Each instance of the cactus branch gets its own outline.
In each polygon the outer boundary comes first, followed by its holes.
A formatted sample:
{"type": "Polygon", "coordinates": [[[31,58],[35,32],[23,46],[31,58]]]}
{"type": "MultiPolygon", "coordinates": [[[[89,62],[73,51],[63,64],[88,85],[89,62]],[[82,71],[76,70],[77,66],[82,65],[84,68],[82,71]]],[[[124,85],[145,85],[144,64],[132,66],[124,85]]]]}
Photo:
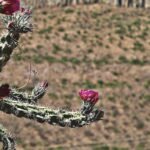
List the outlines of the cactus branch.
{"type": "Polygon", "coordinates": [[[40,106],[27,103],[19,102],[13,100],[8,98],[9,99],[5,98],[5,100],[0,101],[0,110],[6,113],[16,115],[14,116],[20,117],[24,117],[30,119],[35,120],[38,122],[42,123],[46,122],[52,125],[58,125],[62,127],[69,127],[73,128],[78,127],[82,127],[82,126],[90,124],[92,122],[98,121],[102,119],[104,112],[95,108],[91,113],[87,115],[83,115],[80,111],[68,111],[60,109],[54,109],[43,107],[40,106]]]}
{"type": "MultiPolygon", "coordinates": [[[[69,111],[60,109],[54,110],[49,108],[43,107],[37,105],[36,102],[43,97],[46,92],[47,86],[48,88],[48,84],[45,80],[44,82],[38,83],[32,91],[32,93],[30,94],[26,92],[22,92],[18,91],[15,89],[10,89],[10,93],[8,97],[3,99],[0,103],[0,110],[4,112],[10,114],[8,113],[13,114],[18,117],[24,117],[30,119],[35,120],[41,123],[42,123],[46,122],[52,125],[58,125],[63,127],[67,126],[72,128],[77,127],[81,127],[95,121],[101,120],[102,119],[104,114],[103,111],[96,109],[98,108],[92,108],[95,106],[92,106],[91,111],[87,113],[81,113],[83,112],[83,107],[78,111],[69,111]]],[[[84,109],[87,109],[86,106],[84,109]]]]}
{"type": "Polygon", "coordinates": [[[10,58],[10,57],[12,53],[13,49],[17,47],[19,38],[19,34],[18,33],[14,33],[8,32],[9,33],[5,33],[0,39],[0,71],[1,73],[2,69],[6,64],[10,58]]]}
{"type": "Polygon", "coordinates": [[[32,24],[30,22],[31,18],[31,14],[30,13],[26,11],[27,12],[16,12],[18,13],[11,15],[13,16],[7,16],[1,17],[1,21],[2,19],[5,26],[8,31],[3,34],[0,39],[0,71],[1,73],[2,69],[6,64],[10,58],[11,55],[14,49],[17,47],[19,38],[20,38],[20,34],[24,33],[31,32],[33,28],[32,29],[32,24]]]}
{"type": "Polygon", "coordinates": [[[43,81],[43,82],[37,84],[33,90],[32,90],[31,94],[29,94],[26,92],[22,92],[18,90],[17,90],[14,88],[10,88],[9,91],[10,89],[9,98],[12,99],[14,101],[15,101],[19,102],[18,101],[26,103],[33,104],[37,103],[38,100],[42,98],[45,94],[48,86],[48,82],[47,81],[43,81]]]}
{"type": "Polygon", "coordinates": [[[15,143],[12,137],[8,134],[7,134],[5,129],[1,126],[0,127],[0,140],[3,144],[3,150],[16,150],[15,145],[15,143]]]}

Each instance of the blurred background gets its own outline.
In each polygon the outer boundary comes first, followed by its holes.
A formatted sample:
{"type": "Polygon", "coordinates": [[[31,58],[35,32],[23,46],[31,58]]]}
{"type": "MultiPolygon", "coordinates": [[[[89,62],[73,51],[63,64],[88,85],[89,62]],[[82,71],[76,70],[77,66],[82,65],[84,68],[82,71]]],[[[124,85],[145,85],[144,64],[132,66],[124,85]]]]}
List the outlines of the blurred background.
{"type": "Polygon", "coordinates": [[[34,29],[33,33],[28,34],[21,37],[19,45],[15,50],[11,59],[1,73],[0,77],[1,83],[7,83],[18,88],[26,84],[29,78],[32,77],[28,85],[23,89],[30,92],[37,82],[48,80],[49,86],[47,94],[38,104],[54,108],[63,108],[75,110],[80,108],[81,102],[77,92],[81,89],[93,89],[99,91],[100,95],[100,100],[96,106],[105,111],[105,115],[104,120],[82,128],[71,129],[69,128],[63,128],[46,124],[41,124],[22,118],[20,119],[0,112],[0,118],[1,122],[16,139],[18,150],[64,150],[68,149],[73,150],[146,150],[150,149],[150,8],[121,7],[117,7],[113,5],[102,3],[86,5],[85,4],[73,5],[62,7],[54,5],[50,6],[44,1],[34,6],[33,17],[34,29]]]}

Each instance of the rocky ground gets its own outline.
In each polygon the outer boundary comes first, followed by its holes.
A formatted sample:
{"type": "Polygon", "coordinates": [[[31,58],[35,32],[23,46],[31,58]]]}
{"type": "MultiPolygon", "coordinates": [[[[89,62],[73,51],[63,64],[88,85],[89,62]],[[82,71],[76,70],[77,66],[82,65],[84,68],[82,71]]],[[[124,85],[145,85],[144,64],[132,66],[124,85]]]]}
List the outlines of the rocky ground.
{"type": "Polygon", "coordinates": [[[18,150],[64,150],[68,149],[73,150],[106,150],[110,149],[117,150],[147,150],[150,146],[150,79],[150,10],[119,8],[114,8],[104,5],[96,5],[76,6],[64,8],[47,8],[34,11],[34,19],[35,27],[33,33],[25,35],[21,38],[19,46],[14,52],[12,58],[2,72],[0,78],[3,83],[7,82],[16,87],[20,87],[27,83],[28,79],[31,73],[31,80],[25,89],[29,91],[33,87],[35,83],[46,79],[49,83],[49,88],[46,96],[38,103],[55,108],[79,109],[81,101],[78,95],[78,91],[85,88],[98,90],[100,94],[100,102],[96,105],[105,111],[105,117],[103,121],[95,123],[83,128],[78,129],[62,128],[45,124],[39,124],[33,121],[18,118],[1,113],[0,118],[1,122],[10,132],[16,138],[18,150]],[[29,69],[30,63],[32,66],[32,72],[30,73],[29,69]]]}

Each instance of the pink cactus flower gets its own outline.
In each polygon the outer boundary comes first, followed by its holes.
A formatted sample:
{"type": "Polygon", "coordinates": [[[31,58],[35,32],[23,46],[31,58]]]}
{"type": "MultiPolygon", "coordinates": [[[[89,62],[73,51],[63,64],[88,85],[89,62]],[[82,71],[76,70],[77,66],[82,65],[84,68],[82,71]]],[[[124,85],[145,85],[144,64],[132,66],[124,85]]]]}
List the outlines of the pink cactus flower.
{"type": "Polygon", "coordinates": [[[98,101],[99,97],[99,96],[98,92],[91,90],[81,90],[79,93],[79,94],[81,98],[84,102],[89,102],[93,104],[94,104],[98,101]]]}
{"type": "Polygon", "coordinates": [[[0,13],[8,15],[11,15],[15,12],[20,10],[20,0],[0,0],[0,5],[1,9],[0,7],[0,13]]]}

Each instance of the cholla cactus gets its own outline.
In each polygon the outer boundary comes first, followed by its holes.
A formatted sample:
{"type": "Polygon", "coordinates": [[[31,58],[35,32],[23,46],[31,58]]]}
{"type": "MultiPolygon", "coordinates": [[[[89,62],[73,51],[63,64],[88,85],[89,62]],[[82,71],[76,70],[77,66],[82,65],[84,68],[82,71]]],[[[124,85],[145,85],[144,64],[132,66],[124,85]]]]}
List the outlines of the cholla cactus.
{"type": "MultiPolygon", "coordinates": [[[[79,127],[90,124],[92,122],[98,121],[103,118],[104,112],[98,109],[99,108],[94,108],[94,104],[98,101],[98,93],[93,91],[80,91],[80,95],[84,102],[79,111],[70,111],[63,109],[51,109],[46,107],[38,106],[37,101],[43,97],[46,92],[48,85],[47,80],[37,84],[30,94],[24,91],[20,91],[16,89],[9,86],[9,84],[4,84],[0,86],[0,110],[6,113],[14,115],[18,117],[22,117],[34,120],[38,122],[42,123],[46,122],[52,125],[58,125],[62,127],[68,127],[72,128],[79,127]]],[[[13,51],[17,46],[20,34],[31,32],[33,27],[32,28],[31,18],[32,14],[30,9],[19,8],[21,9],[11,15],[8,15],[2,18],[7,29],[7,32],[2,35],[0,39],[0,71],[4,67],[10,58],[13,51]]],[[[15,145],[14,140],[10,137],[2,127],[0,127],[0,139],[3,143],[3,150],[15,150],[15,145]]]]}

